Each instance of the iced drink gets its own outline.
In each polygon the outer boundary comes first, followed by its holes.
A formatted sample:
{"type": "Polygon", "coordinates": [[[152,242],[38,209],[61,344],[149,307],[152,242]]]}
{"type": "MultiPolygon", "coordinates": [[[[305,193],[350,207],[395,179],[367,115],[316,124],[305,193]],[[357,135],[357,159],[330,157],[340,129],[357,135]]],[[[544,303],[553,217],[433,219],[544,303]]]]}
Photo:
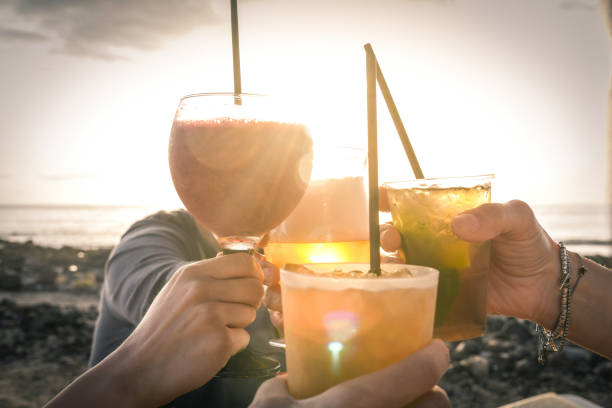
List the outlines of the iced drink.
{"type": "Polygon", "coordinates": [[[265,249],[267,259],[280,267],[285,264],[326,263],[344,262],[369,263],[369,239],[367,191],[364,179],[368,152],[360,149],[346,146],[319,145],[315,152],[312,173],[312,179],[301,201],[291,214],[277,227],[270,232],[269,242],[265,249]]]}
{"type": "Polygon", "coordinates": [[[281,222],[295,207],[305,192],[310,176],[312,153],[312,141],[305,125],[261,120],[221,118],[212,120],[175,119],[171,134],[169,149],[170,170],[176,191],[187,209],[200,224],[221,237],[234,236],[260,236],[281,222]]]}
{"type": "Polygon", "coordinates": [[[270,241],[265,248],[266,259],[279,266],[290,264],[348,262],[369,263],[368,216],[367,198],[363,177],[347,177],[345,178],[319,179],[311,182],[297,207],[282,224],[270,232],[270,241]]]}
{"type": "Polygon", "coordinates": [[[344,381],[382,368],[399,361],[425,345],[432,337],[438,271],[427,267],[393,264],[383,264],[383,273],[380,278],[368,273],[369,264],[341,264],[312,264],[294,268],[287,266],[281,270],[281,281],[289,392],[297,399],[308,398],[344,381]]]}
{"type": "Polygon", "coordinates": [[[429,179],[384,184],[394,224],[402,236],[402,247],[407,263],[430,266],[440,271],[437,300],[434,336],[450,341],[472,338],[484,334],[486,321],[486,293],[490,254],[490,242],[476,244],[459,240],[452,231],[450,224],[455,215],[484,203],[490,202],[492,176],[477,176],[440,179],[429,179]]]}

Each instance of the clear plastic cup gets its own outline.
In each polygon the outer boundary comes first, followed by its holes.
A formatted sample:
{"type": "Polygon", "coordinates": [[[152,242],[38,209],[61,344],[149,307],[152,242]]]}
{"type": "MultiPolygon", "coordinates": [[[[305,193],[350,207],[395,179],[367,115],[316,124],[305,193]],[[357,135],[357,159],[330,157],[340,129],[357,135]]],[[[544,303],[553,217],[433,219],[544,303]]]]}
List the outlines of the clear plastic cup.
{"type": "Polygon", "coordinates": [[[280,267],[286,264],[298,264],[332,262],[369,262],[368,196],[364,179],[367,160],[367,152],[356,148],[336,146],[315,149],[312,178],[303,197],[289,216],[277,227],[270,231],[269,240],[264,250],[267,260],[280,267]]]}
{"type": "Polygon", "coordinates": [[[368,273],[370,264],[329,263],[303,265],[312,272],[306,274],[299,268],[289,270],[289,265],[281,269],[281,283],[289,392],[296,398],[306,398],[320,393],[341,382],[382,368],[399,361],[425,345],[432,339],[438,271],[428,267],[397,264],[382,264],[383,276],[379,277],[368,273]]]}
{"type": "Polygon", "coordinates": [[[463,340],[483,335],[486,327],[486,293],[490,254],[490,242],[478,243],[470,243],[457,239],[451,228],[451,221],[457,214],[490,201],[493,175],[423,179],[410,181],[388,183],[384,184],[392,216],[393,225],[398,229],[402,237],[402,247],[406,263],[430,266],[440,271],[440,280],[438,288],[434,336],[447,341],[463,340]]]}

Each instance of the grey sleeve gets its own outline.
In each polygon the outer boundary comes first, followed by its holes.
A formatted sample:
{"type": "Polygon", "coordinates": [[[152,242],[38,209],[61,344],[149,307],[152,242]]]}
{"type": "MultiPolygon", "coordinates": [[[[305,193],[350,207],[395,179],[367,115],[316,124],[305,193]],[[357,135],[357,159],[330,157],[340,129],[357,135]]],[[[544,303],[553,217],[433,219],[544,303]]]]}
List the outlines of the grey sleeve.
{"type": "Polygon", "coordinates": [[[117,317],[135,325],[139,323],[157,294],[174,273],[183,265],[189,263],[188,249],[187,245],[188,235],[177,226],[169,224],[160,223],[153,220],[144,220],[131,227],[112,252],[107,262],[103,294],[105,302],[112,313],[117,317]]]}

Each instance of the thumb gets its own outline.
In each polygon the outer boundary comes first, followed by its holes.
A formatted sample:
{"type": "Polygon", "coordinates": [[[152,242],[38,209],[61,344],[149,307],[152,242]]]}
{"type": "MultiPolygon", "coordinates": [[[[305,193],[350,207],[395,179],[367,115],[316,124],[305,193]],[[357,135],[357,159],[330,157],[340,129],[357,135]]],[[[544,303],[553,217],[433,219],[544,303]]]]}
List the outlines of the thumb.
{"type": "Polygon", "coordinates": [[[365,406],[375,408],[401,407],[416,400],[435,386],[438,382],[448,367],[450,362],[449,351],[445,344],[439,339],[434,339],[424,347],[401,361],[369,374],[354,378],[333,387],[321,394],[303,401],[312,403],[316,406],[339,407],[365,406]]]}
{"type": "Polygon", "coordinates": [[[296,401],[289,395],[287,384],[286,374],[281,374],[273,378],[265,381],[258,389],[252,402],[249,406],[249,408],[285,408],[297,405],[296,401]]]}
{"type": "Polygon", "coordinates": [[[502,235],[512,239],[523,239],[533,235],[539,226],[532,210],[527,204],[519,200],[513,200],[504,204],[494,203],[488,203],[466,211],[454,217],[451,223],[452,230],[460,239],[471,242],[482,242],[488,240],[494,239],[502,235]]]}

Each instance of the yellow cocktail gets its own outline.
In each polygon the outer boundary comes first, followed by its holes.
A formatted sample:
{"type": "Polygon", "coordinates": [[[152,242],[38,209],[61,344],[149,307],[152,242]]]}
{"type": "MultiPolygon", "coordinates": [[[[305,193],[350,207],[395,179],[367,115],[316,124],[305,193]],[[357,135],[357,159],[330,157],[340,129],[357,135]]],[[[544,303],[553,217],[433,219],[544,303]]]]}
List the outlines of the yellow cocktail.
{"type": "Polygon", "coordinates": [[[440,280],[438,290],[434,336],[450,341],[472,338],[484,334],[486,319],[486,292],[490,253],[490,242],[478,244],[461,241],[455,236],[450,225],[452,219],[455,215],[484,203],[490,202],[492,175],[483,176],[417,180],[404,182],[388,183],[384,184],[392,215],[393,224],[399,231],[402,236],[402,247],[407,263],[429,266],[440,270],[440,280]]]}

